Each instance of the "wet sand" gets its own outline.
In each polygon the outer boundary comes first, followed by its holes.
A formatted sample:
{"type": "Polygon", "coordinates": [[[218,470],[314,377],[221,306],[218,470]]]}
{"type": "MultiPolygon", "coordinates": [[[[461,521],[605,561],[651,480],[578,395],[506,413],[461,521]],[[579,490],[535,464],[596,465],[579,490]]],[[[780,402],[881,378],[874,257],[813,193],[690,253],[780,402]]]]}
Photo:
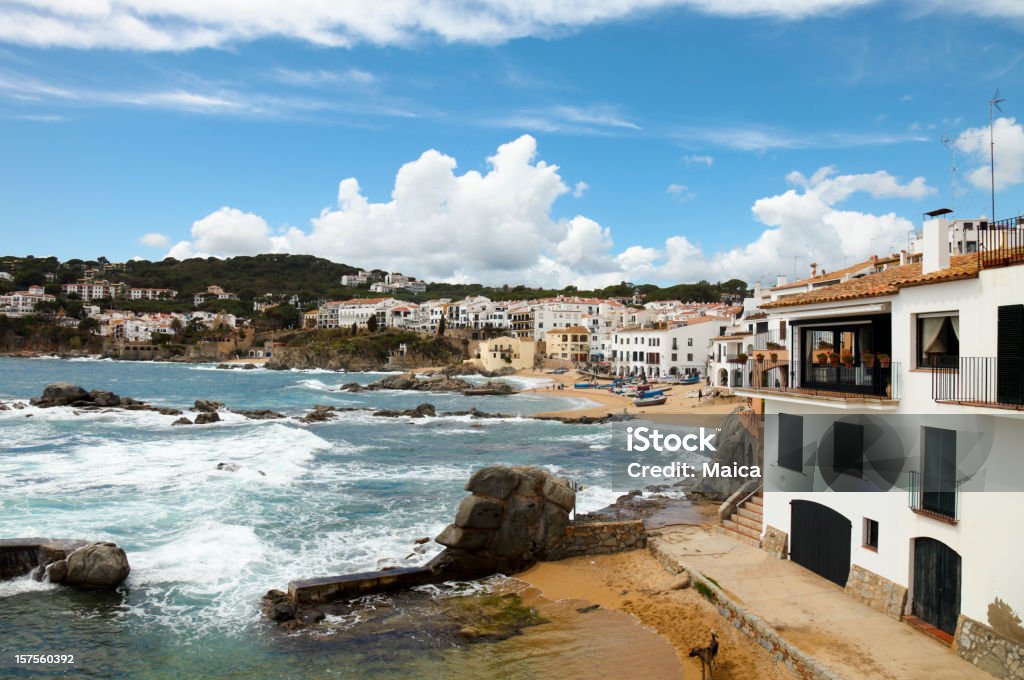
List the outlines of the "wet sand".
{"type": "MultiPolygon", "coordinates": [[[[747,680],[754,678],[769,680],[788,680],[794,677],[785,667],[775,662],[766,650],[724,622],[715,608],[694,589],[672,590],[666,588],[674,579],[645,549],[608,555],[580,557],[540,564],[515,577],[542,591],[546,599],[590,603],[633,615],[641,623],[654,629],[672,645],[681,664],[686,678],[700,678],[700,662],[688,656],[691,647],[707,645],[712,629],[718,633],[720,644],[717,669],[714,673],[715,680],[747,680]]],[[[638,673],[629,677],[653,677],[638,669],[638,673]]]]}

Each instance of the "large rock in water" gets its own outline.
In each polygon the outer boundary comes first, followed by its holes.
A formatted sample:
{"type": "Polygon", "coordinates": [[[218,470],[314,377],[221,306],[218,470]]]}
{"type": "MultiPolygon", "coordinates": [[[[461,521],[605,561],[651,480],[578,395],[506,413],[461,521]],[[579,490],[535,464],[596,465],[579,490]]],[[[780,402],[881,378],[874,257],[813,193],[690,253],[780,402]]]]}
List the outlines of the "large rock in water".
{"type": "Polygon", "coordinates": [[[55,405],[67,405],[78,401],[89,400],[88,392],[80,386],[64,382],[58,382],[47,385],[44,389],[40,401],[55,405]]]}
{"type": "Polygon", "coordinates": [[[130,568],[125,551],[113,543],[102,542],[87,545],[72,552],[64,559],[55,561],[49,565],[48,572],[51,582],[88,589],[112,589],[122,583],[130,573],[130,568]]]}
{"type": "Polygon", "coordinates": [[[497,573],[516,573],[554,553],[564,540],[570,512],[574,508],[575,494],[566,480],[535,467],[488,466],[477,471],[464,487],[473,493],[461,502],[454,522],[444,529],[435,540],[446,547],[445,551],[429,563],[428,567],[441,572],[449,579],[470,579],[497,573]]]}

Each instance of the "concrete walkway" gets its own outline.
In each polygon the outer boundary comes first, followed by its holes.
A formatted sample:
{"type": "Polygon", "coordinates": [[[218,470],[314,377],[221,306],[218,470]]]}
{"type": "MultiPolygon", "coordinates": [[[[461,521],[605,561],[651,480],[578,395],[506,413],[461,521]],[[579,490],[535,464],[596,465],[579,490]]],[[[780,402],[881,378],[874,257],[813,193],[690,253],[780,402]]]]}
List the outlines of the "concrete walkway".
{"type": "Polygon", "coordinates": [[[740,543],[705,527],[661,528],[659,536],[650,539],[653,548],[682,566],[692,567],[718,584],[728,597],[771,625],[779,635],[801,651],[815,658],[844,679],[874,678],[920,680],[991,680],[991,676],[955,655],[948,646],[847,596],[842,588],[788,560],[780,560],[757,548],[740,543]]]}

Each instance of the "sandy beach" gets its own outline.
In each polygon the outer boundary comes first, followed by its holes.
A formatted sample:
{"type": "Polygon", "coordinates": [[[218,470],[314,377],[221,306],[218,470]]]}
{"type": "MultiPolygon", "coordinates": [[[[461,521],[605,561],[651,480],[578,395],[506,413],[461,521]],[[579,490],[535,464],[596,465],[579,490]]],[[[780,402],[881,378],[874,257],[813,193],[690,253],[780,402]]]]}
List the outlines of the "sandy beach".
{"type": "Polygon", "coordinates": [[[542,591],[545,597],[552,600],[577,600],[628,613],[663,636],[674,648],[688,678],[700,678],[700,663],[687,655],[692,647],[707,645],[712,629],[719,635],[720,649],[714,680],[789,679],[794,677],[785,667],[775,662],[766,650],[724,622],[713,605],[692,588],[673,590],[668,587],[675,579],[645,549],[624,553],[572,558],[556,562],[542,563],[515,577],[542,591]]]}
{"type": "MultiPolygon", "coordinates": [[[[638,415],[680,415],[727,414],[744,402],[734,397],[705,398],[698,401],[697,394],[698,389],[707,390],[700,385],[671,385],[667,402],[659,406],[639,408],[633,405],[633,399],[612,393],[602,389],[577,389],[572,386],[576,383],[585,382],[588,378],[571,369],[566,373],[559,375],[536,371],[520,371],[516,375],[526,377],[549,379],[557,385],[565,385],[564,389],[557,391],[560,396],[577,397],[590,400],[600,405],[589,408],[540,413],[533,417],[555,417],[566,418],[599,417],[612,413],[626,412],[638,415]]],[[[545,386],[527,390],[534,392],[547,392],[551,389],[545,386]]],[[[611,380],[600,380],[600,384],[607,383],[611,380]]]]}

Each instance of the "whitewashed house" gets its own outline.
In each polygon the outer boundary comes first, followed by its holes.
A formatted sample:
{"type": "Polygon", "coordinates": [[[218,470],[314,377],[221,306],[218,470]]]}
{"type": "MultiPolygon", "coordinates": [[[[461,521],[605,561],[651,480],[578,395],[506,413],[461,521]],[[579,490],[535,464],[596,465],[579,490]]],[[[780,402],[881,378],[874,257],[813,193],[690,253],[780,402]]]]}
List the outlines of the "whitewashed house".
{"type": "Polygon", "coordinates": [[[1014,522],[1024,514],[1024,302],[1024,231],[1016,219],[993,224],[979,234],[975,253],[950,257],[948,219],[929,220],[923,228],[921,260],[766,303],[769,318],[787,322],[788,363],[765,372],[751,359],[752,386],[736,387],[736,394],[762,400],[765,414],[763,528],[730,526],[737,533],[762,537],[763,544],[842,586],[852,596],[951,645],[959,655],[1000,677],[1019,677],[1024,650],[1024,583],[1019,576],[1024,553],[1014,522]]]}

